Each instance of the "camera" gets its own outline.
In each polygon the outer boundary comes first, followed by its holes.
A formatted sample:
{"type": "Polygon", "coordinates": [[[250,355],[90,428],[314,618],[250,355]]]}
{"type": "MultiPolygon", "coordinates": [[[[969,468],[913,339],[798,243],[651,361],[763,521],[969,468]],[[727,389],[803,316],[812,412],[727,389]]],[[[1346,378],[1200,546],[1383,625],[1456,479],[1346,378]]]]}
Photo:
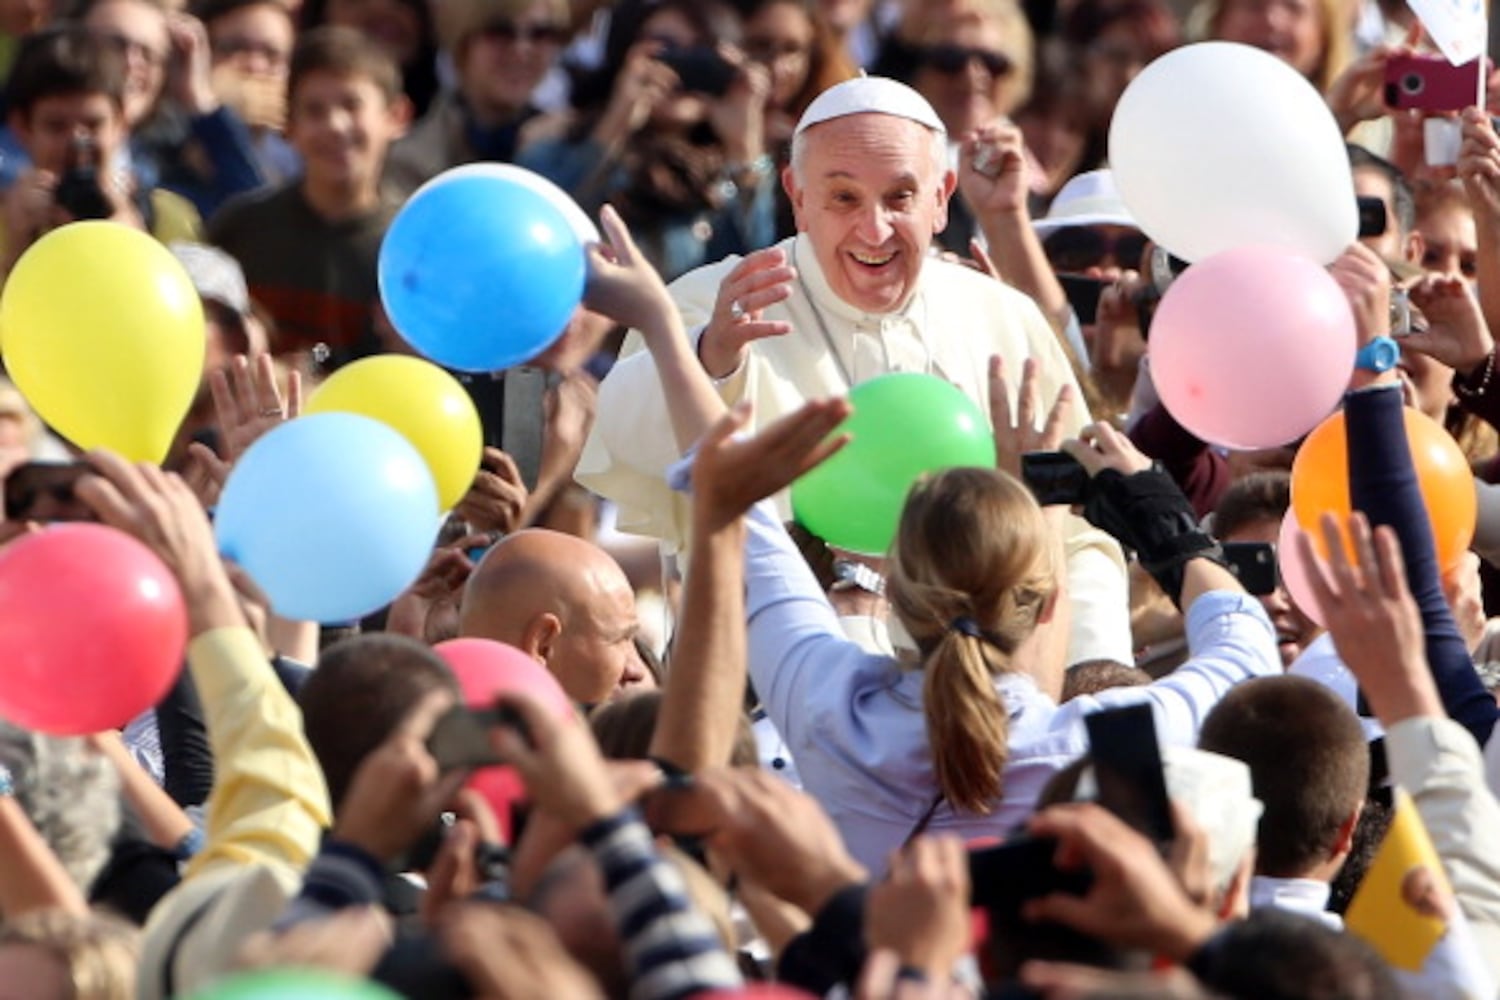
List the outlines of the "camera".
{"type": "Polygon", "coordinates": [[[76,220],[94,220],[111,218],[115,210],[102,188],[99,172],[100,166],[97,146],[91,137],[80,135],[74,139],[68,163],[53,194],[55,203],[66,211],[76,220]]]}

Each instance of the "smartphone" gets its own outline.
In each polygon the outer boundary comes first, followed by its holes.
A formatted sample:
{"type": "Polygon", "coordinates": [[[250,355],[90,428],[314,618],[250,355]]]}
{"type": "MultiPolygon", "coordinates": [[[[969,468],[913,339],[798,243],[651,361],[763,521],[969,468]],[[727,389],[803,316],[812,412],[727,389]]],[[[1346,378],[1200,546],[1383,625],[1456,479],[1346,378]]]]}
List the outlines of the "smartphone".
{"type": "Polygon", "coordinates": [[[1478,93],[1478,59],[1456,66],[1438,54],[1419,54],[1393,56],[1386,64],[1384,85],[1386,106],[1397,110],[1456,111],[1475,105],[1478,93]]]}
{"type": "Polygon", "coordinates": [[[488,730],[498,726],[505,726],[517,731],[528,746],[533,744],[529,729],[524,719],[510,706],[501,704],[491,708],[474,708],[456,706],[447,711],[436,723],[427,741],[428,750],[442,771],[462,768],[491,766],[506,763],[494,753],[490,743],[488,730]]]}
{"type": "Polygon", "coordinates": [[[1030,452],[1021,455],[1021,472],[1023,481],[1031,490],[1041,506],[1081,504],[1085,501],[1089,477],[1083,466],[1074,457],[1062,452],[1030,452]]]}
{"type": "Polygon", "coordinates": [[[1057,892],[1079,895],[1086,893],[1092,882],[1092,873],[1086,869],[1060,870],[1055,863],[1057,840],[1019,835],[1000,845],[971,851],[969,855],[971,890],[971,906],[1017,914],[1024,902],[1057,892]]]}
{"type": "Polygon", "coordinates": [[[732,84],[737,74],[736,68],[710,47],[690,47],[667,50],[656,56],[659,61],[671,67],[678,76],[682,90],[716,97],[724,95],[732,84]]]}
{"type": "Polygon", "coordinates": [[[1096,322],[1098,306],[1102,292],[1111,282],[1081,275],[1067,274],[1058,274],[1057,279],[1061,285],[1069,303],[1078,318],[1080,325],[1088,326],[1096,322]]]}
{"type": "Polygon", "coordinates": [[[1357,196],[1357,205],[1359,226],[1357,238],[1362,239],[1381,236],[1386,233],[1389,225],[1387,208],[1383,199],[1372,196],[1357,196]]]}
{"type": "Polygon", "coordinates": [[[1248,593],[1255,596],[1269,595],[1275,591],[1279,581],[1275,548],[1271,543],[1249,542],[1225,542],[1221,546],[1230,569],[1248,593]]]}
{"type": "Polygon", "coordinates": [[[74,489],[79,478],[91,471],[86,462],[63,463],[30,462],[15,466],[4,479],[4,516],[9,521],[92,521],[96,519],[92,510],[76,498],[74,489]]]}
{"type": "Polygon", "coordinates": [[[1090,757],[1098,791],[1097,802],[1161,847],[1168,844],[1176,837],[1151,706],[1147,703],[1095,712],[1084,718],[1090,741],[1090,757]]]}

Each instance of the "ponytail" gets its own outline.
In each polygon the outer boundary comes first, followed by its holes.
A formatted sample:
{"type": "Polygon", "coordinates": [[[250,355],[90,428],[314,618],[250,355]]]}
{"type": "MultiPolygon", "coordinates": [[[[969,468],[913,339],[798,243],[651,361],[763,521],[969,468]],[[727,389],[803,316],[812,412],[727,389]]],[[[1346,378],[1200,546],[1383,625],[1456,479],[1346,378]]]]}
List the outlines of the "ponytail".
{"type": "Polygon", "coordinates": [[[950,628],[926,657],[923,701],[928,738],[939,790],[955,809],[984,815],[991,811],[1002,790],[1002,774],[1008,755],[1008,714],[994,687],[994,673],[985,660],[985,640],[950,628]]]}

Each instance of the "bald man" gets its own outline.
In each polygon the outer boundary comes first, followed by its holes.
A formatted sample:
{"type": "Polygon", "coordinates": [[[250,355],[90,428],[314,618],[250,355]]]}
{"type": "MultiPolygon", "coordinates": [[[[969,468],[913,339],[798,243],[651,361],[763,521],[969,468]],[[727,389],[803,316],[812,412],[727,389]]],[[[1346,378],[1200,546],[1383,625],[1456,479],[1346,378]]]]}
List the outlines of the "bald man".
{"type": "Polygon", "coordinates": [[[587,705],[605,702],[646,679],[648,673],[633,643],[639,626],[633,590],[620,566],[603,550],[575,536],[542,529],[529,529],[507,536],[487,553],[468,582],[460,608],[460,636],[497,640],[515,646],[546,666],[572,700],[587,705]]]}

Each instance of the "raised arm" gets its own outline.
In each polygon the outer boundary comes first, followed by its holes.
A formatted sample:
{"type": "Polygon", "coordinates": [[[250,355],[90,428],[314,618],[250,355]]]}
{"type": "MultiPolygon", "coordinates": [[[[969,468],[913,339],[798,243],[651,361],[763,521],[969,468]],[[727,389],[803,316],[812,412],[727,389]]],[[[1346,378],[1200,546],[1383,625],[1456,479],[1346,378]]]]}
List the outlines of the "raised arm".
{"type": "MultiPolygon", "coordinates": [[[[1408,585],[1422,613],[1427,659],[1448,712],[1472,733],[1481,746],[1488,740],[1500,711],[1477,677],[1466,645],[1443,594],[1431,528],[1406,437],[1402,398],[1395,370],[1379,373],[1356,371],[1345,404],[1351,503],[1375,525],[1391,525],[1402,544],[1408,585]]],[[[1353,308],[1362,345],[1389,332],[1389,271],[1369,249],[1355,245],[1333,265],[1332,273],[1344,288],[1353,308]]]]}

